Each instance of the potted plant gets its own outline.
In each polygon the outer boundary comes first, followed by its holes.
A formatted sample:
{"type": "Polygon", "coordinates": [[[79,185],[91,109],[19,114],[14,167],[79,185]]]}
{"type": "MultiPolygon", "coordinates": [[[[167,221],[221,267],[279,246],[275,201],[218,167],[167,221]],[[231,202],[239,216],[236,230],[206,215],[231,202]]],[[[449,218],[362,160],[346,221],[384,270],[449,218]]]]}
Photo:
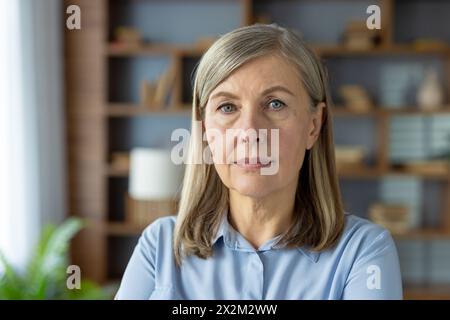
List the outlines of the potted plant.
{"type": "Polygon", "coordinates": [[[11,299],[20,300],[25,299],[30,300],[57,299],[106,299],[110,297],[106,289],[101,288],[92,282],[85,280],[81,280],[81,285],[80,289],[68,289],[66,282],[69,275],[66,272],[68,265],[68,252],[70,240],[83,226],[82,220],[70,218],[59,226],[51,225],[46,226],[36,246],[32,257],[23,271],[16,270],[7,260],[4,255],[0,252],[0,266],[3,272],[0,276],[0,299],[11,299]]]}

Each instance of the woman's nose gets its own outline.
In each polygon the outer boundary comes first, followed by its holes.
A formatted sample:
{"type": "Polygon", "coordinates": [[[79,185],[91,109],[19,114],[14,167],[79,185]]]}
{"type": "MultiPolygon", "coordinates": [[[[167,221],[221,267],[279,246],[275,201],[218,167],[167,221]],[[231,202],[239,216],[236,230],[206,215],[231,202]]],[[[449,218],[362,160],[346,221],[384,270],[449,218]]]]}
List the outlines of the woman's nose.
{"type": "Polygon", "coordinates": [[[254,110],[257,108],[249,108],[242,113],[236,128],[239,132],[238,136],[239,136],[241,142],[246,142],[257,143],[260,139],[259,135],[260,129],[265,129],[263,120],[257,110],[254,110]]]}
{"type": "Polygon", "coordinates": [[[249,107],[247,108],[242,108],[244,109],[241,113],[240,120],[239,118],[238,128],[244,130],[252,130],[252,129],[256,130],[261,129],[263,125],[261,117],[256,107],[249,107]]]}

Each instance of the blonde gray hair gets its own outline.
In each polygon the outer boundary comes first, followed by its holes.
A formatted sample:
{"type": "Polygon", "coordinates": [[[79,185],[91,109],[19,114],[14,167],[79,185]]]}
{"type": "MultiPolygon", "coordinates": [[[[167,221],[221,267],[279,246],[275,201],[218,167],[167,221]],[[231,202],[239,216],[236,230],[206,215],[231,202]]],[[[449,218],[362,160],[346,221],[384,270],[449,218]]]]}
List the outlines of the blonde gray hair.
{"type": "Polygon", "coordinates": [[[320,134],[313,147],[306,151],[304,162],[300,171],[294,208],[295,214],[295,221],[289,230],[282,236],[281,243],[289,247],[307,247],[313,250],[320,251],[335,245],[342,232],[344,224],[344,214],[335,166],[331,116],[331,102],[325,70],[317,56],[310,50],[296,32],[276,25],[255,24],[234,30],[220,37],[203,55],[197,67],[193,86],[192,131],[186,167],[174,235],[174,253],[177,264],[181,265],[184,256],[195,255],[205,259],[213,255],[212,240],[218,230],[224,212],[228,210],[228,190],[222,182],[212,164],[196,164],[194,158],[208,147],[201,134],[201,124],[204,119],[204,110],[211,92],[234,71],[250,60],[267,55],[274,54],[286,59],[298,70],[302,82],[310,98],[310,111],[314,112],[318,103],[323,102],[326,106],[323,112],[323,121],[320,134]]]}

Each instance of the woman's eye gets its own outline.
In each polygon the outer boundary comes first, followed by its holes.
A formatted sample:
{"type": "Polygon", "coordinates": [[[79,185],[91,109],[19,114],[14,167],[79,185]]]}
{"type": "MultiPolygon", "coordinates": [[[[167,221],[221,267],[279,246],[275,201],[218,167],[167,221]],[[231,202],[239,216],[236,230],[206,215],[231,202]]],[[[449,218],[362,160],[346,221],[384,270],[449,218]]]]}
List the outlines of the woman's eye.
{"type": "Polygon", "coordinates": [[[233,105],[229,104],[224,104],[226,105],[223,105],[218,108],[221,112],[226,113],[233,113],[231,112],[235,111],[235,107],[233,105]]]}
{"type": "Polygon", "coordinates": [[[282,109],[285,105],[285,103],[279,100],[275,99],[276,100],[271,100],[269,103],[269,107],[274,110],[278,110],[282,109]]]}

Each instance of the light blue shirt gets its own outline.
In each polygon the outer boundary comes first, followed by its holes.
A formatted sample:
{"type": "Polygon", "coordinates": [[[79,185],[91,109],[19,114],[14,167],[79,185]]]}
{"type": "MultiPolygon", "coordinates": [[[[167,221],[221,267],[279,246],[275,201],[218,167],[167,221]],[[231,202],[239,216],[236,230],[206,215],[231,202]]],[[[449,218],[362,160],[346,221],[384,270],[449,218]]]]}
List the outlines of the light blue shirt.
{"type": "Polygon", "coordinates": [[[176,216],[159,218],[145,229],[136,246],[124,274],[116,299],[306,299],[402,299],[402,288],[400,271],[396,247],[389,232],[385,229],[364,219],[346,213],[346,222],[343,234],[336,247],[317,253],[304,248],[282,248],[275,245],[280,236],[267,241],[259,249],[255,249],[246,239],[229,224],[225,214],[213,243],[214,256],[205,260],[192,255],[184,259],[180,269],[176,266],[173,254],[173,232],[176,216]]]}

